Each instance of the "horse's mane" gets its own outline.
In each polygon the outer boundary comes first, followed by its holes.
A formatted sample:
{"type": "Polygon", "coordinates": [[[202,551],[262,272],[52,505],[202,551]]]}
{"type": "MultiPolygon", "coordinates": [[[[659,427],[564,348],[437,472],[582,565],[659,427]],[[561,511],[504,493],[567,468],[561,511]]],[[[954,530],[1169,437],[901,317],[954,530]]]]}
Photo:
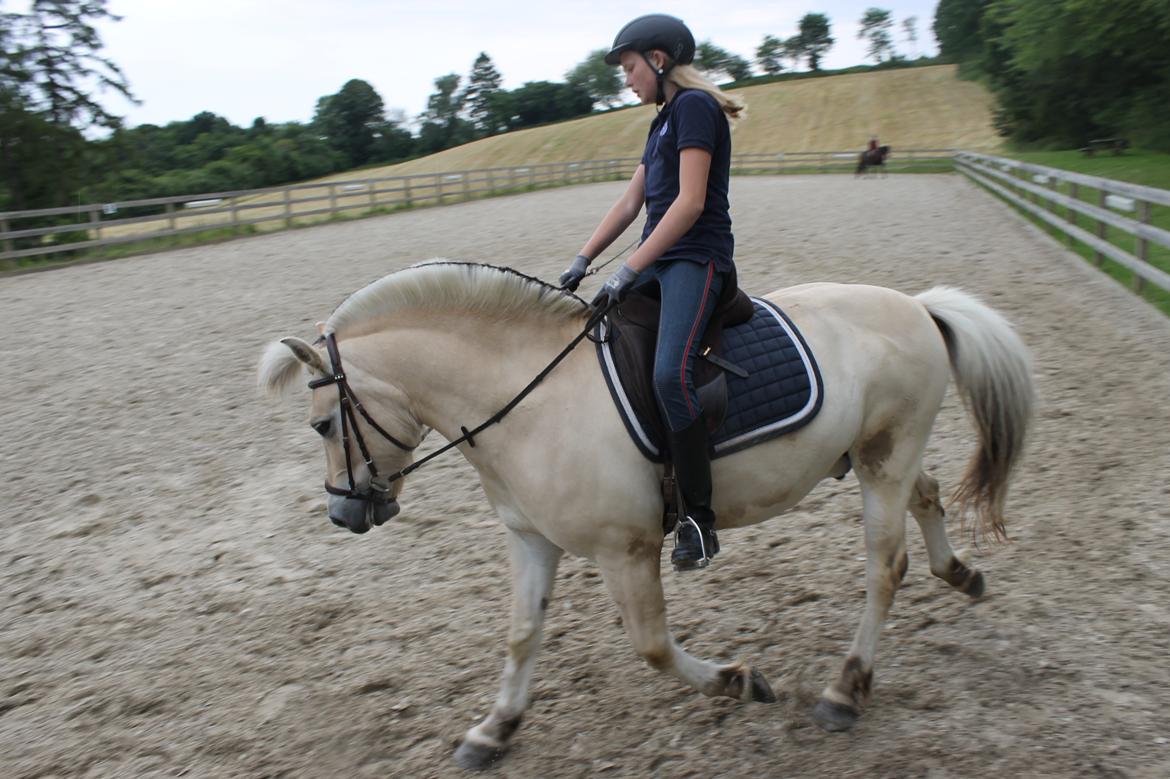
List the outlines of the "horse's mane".
{"type": "Polygon", "coordinates": [[[338,305],[326,322],[325,332],[340,332],[389,314],[416,308],[436,308],[493,314],[505,318],[542,314],[560,320],[580,318],[588,308],[581,298],[536,278],[507,267],[443,260],[432,260],[392,273],[356,291],[338,305]]]}

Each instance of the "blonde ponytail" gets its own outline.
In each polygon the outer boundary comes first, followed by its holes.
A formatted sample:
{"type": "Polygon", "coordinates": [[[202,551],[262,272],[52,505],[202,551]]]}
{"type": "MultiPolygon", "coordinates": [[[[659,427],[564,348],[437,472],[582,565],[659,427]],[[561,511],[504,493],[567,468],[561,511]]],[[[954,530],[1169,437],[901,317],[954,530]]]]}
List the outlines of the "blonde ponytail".
{"type": "Polygon", "coordinates": [[[712,96],[718,103],[732,125],[746,116],[746,104],[741,100],[734,99],[722,90],[692,65],[676,65],[668,71],[665,78],[681,88],[700,90],[712,96]]]}

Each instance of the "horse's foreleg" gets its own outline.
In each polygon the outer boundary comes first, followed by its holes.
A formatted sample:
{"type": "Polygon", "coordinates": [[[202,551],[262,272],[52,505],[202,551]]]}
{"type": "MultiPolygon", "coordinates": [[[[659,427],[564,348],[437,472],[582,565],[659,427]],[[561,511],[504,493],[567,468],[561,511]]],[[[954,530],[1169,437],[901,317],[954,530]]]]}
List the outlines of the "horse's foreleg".
{"type": "Polygon", "coordinates": [[[966,564],[953,550],[947,537],[944,518],[945,512],[940,500],[938,481],[924,473],[920,473],[916,480],[914,493],[909,503],[910,511],[915,518],[925,540],[931,573],[949,584],[957,590],[975,598],[981,597],[984,591],[984,579],[982,573],[966,564]]]}
{"type": "Polygon", "coordinates": [[[743,701],[773,702],[777,700],[763,674],[742,663],[716,665],[691,656],[674,642],[667,625],[665,603],[660,576],[661,541],[634,539],[623,553],[609,557],[599,556],[598,560],[606,585],[619,609],[628,635],[636,651],[650,665],[657,670],[669,673],[708,696],[727,696],[743,701]]]}
{"type": "Polygon", "coordinates": [[[863,468],[859,468],[863,494],[866,549],[866,603],[863,616],[839,677],[825,689],[813,713],[818,724],[830,731],[845,730],[853,726],[860,715],[860,707],[869,697],[872,681],[874,660],[880,631],[908,565],[905,543],[905,513],[912,482],[901,483],[867,478],[863,468]]]}
{"type": "Polygon", "coordinates": [[[456,761],[464,768],[485,768],[506,751],[528,705],[528,690],[542,635],[543,623],[562,550],[540,535],[512,531],[508,535],[513,581],[513,603],[507,655],[498,696],[488,716],[480,723],[469,730],[455,754],[456,761]]]}

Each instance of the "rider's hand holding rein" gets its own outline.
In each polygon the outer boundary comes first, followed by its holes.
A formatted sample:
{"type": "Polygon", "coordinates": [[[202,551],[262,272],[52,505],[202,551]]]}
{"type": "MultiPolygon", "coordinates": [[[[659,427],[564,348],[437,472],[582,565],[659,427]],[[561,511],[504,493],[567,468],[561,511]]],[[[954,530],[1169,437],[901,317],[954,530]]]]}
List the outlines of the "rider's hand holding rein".
{"type": "Polygon", "coordinates": [[[561,288],[571,292],[575,292],[581,281],[587,274],[587,269],[592,259],[582,254],[578,254],[567,270],[559,277],[559,284],[561,288]]]}

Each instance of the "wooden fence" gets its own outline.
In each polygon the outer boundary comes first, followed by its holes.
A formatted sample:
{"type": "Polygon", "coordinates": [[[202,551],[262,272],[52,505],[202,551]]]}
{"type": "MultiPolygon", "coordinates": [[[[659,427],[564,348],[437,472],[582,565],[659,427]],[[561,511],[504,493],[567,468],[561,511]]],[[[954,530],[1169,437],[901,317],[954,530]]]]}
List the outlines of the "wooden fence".
{"type": "Polygon", "coordinates": [[[1170,191],[1036,165],[984,154],[959,152],[954,161],[960,171],[1008,201],[1063,233],[1067,242],[1079,241],[1092,249],[1098,266],[1107,258],[1133,272],[1137,292],[1147,282],[1170,292],[1170,274],[1151,262],[1151,244],[1159,256],[1165,258],[1164,267],[1170,266],[1170,249],[1170,232],[1151,223],[1152,208],[1170,207],[1170,191]],[[1110,238],[1109,227],[1121,232],[1123,244],[1132,242],[1135,251],[1129,252],[1110,238]],[[1095,204],[1084,199],[1086,195],[1096,200],[1095,204]],[[1122,213],[1134,213],[1137,219],[1128,217],[1122,213]]]}
{"type": "MultiPolygon", "coordinates": [[[[385,177],[350,177],[321,182],[255,190],[217,192],[101,204],[92,204],[14,212],[0,212],[0,268],[17,266],[22,258],[50,259],[113,246],[139,244],[132,249],[148,249],[160,240],[196,233],[284,228],[345,216],[353,216],[424,205],[437,205],[538,188],[628,178],[640,161],[637,157],[550,163],[385,177]]],[[[856,167],[859,151],[745,153],[733,155],[732,174],[766,174],[812,172],[848,172],[856,167]]],[[[886,164],[892,170],[952,169],[953,149],[895,150],[886,164]]]]}

